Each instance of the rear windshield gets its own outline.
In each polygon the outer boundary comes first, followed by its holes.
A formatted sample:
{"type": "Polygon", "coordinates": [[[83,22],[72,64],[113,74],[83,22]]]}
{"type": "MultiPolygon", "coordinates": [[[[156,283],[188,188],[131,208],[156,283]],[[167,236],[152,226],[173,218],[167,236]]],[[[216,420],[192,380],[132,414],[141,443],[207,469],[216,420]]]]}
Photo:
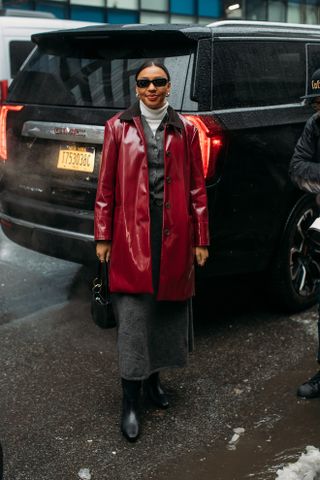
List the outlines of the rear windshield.
{"type": "MultiPolygon", "coordinates": [[[[135,73],[139,66],[150,58],[117,58],[116,51],[114,56],[108,52],[108,58],[81,58],[74,56],[55,55],[44,53],[37,49],[27,64],[11,85],[9,95],[10,101],[34,104],[73,106],[98,107],[120,109],[126,108],[135,101],[135,73]]],[[[194,56],[193,52],[189,51],[173,56],[168,55],[161,58],[157,57],[170,71],[172,87],[170,101],[173,108],[195,110],[197,104],[190,99],[192,68],[194,56]]]]}

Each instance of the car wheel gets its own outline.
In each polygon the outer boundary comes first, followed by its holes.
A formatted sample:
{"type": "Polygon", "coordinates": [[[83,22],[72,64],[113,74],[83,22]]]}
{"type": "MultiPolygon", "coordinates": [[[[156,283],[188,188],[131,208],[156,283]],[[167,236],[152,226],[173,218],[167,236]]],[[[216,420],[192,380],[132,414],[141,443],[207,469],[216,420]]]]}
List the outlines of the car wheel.
{"type": "Polygon", "coordinates": [[[273,297],[279,305],[288,311],[295,312],[303,310],[310,307],[316,303],[318,299],[318,286],[316,280],[320,278],[320,258],[316,259],[307,238],[307,231],[312,222],[319,214],[319,210],[314,198],[310,196],[304,196],[297,203],[289,215],[279,248],[271,269],[270,284],[273,297]]]}

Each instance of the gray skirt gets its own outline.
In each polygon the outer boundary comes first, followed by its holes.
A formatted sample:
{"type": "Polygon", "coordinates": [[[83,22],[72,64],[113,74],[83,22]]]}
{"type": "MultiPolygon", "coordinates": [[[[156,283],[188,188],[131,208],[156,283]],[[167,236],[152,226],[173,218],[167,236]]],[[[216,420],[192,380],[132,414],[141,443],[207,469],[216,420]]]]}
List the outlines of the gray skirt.
{"type": "Polygon", "coordinates": [[[193,330],[192,303],[191,299],[183,301],[156,301],[159,280],[162,234],[162,207],[152,203],[150,206],[151,226],[152,271],[154,294],[140,294],[112,293],[111,298],[117,322],[117,344],[120,376],[128,380],[140,380],[148,378],[152,373],[166,368],[183,367],[187,365],[188,352],[193,351],[193,330]]]}

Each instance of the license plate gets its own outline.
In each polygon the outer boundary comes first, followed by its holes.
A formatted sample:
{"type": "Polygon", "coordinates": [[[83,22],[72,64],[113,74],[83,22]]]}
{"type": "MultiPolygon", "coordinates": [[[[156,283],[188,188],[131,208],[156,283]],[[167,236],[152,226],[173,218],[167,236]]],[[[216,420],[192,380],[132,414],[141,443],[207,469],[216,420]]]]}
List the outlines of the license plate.
{"type": "Polygon", "coordinates": [[[93,172],[94,168],[95,156],[95,151],[94,147],[72,147],[66,146],[61,148],[59,152],[59,157],[58,159],[57,168],[75,171],[89,172],[93,172]]]}

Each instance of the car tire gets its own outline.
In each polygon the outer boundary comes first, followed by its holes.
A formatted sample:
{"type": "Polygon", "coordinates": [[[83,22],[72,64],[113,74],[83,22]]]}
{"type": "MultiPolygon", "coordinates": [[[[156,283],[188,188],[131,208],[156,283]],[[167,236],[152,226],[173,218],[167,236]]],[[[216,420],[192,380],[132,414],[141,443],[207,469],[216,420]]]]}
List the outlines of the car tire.
{"type": "Polygon", "coordinates": [[[301,197],[292,210],[287,220],[277,253],[272,263],[269,280],[269,285],[273,299],[283,310],[291,312],[297,312],[311,307],[318,301],[318,285],[316,280],[320,278],[320,256],[317,263],[314,253],[311,256],[311,248],[310,244],[307,240],[307,230],[313,221],[319,214],[319,209],[313,196],[307,195],[301,197]]]}

